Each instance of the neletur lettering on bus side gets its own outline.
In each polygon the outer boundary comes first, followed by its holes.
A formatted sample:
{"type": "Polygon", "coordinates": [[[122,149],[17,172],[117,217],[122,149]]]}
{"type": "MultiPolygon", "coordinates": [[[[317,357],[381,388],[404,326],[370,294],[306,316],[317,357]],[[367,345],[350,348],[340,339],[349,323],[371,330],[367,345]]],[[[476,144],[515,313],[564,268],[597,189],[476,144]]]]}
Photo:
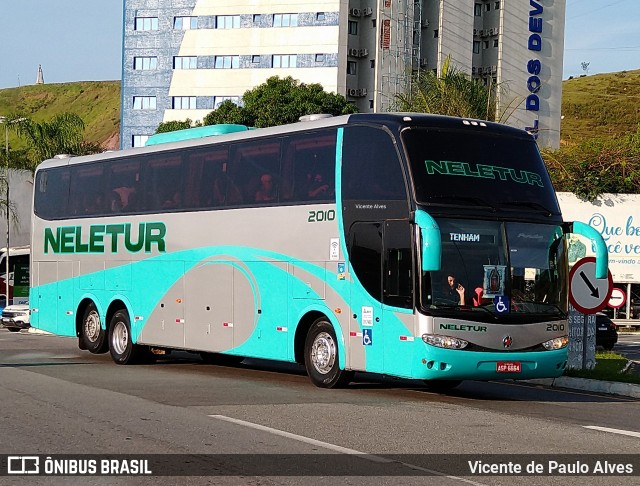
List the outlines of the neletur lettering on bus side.
{"type": "Polygon", "coordinates": [[[115,254],[124,249],[129,252],[134,253],[144,251],[148,253],[155,247],[159,253],[166,252],[166,226],[161,222],[138,223],[137,235],[133,230],[131,223],[126,223],[103,225],[90,225],[87,235],[86,229],[83,236],[83,226],[70,226],[44,229],[44,253],[104,253],[108,251],[115,254]]]}

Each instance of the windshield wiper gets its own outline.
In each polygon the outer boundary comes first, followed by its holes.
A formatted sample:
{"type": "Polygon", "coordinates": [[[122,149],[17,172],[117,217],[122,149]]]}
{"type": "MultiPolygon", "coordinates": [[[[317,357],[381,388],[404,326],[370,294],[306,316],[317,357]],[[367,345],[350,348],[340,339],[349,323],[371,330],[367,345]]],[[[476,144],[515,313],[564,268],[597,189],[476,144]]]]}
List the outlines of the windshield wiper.
{"type": "Polygon", "coordinates": [[[468,312],[476,309],[480,309],[490,314],[496,320],[500,317],[487,308],[483,306],[477,306],[454,304],[432,304],[432,307],[435,307],[436,309],[457,310],[468,312]]]}
{"type": "MultiPolygon", "coordinates": [[[[567,313],[560,308],[557,304],[541,302],[531,301],[525,301],[519,300],[517,301],[512,301],[512,308],[521,304],[530,304],[536,306],[537,309],[541,308],[550,308],[556,310],[558,314],[562,317],[566,317],[567,313]]],[[[541,313],[547,314],[547,312],[538,312],[541,313]]],[[[526,313],[532,313],[531,311],[526,313]]]]}
{"type": "Polygon", "coordinates": [[[504,201],[499,203],[500,205],[511,206],[527,207],[538,211],[539,212],[543,213],[548,217],[552,216],[553,212],[545,206],[533,201],[504,201]]]}
{"type": "Polygon", "coordinates": [[[437,196],[431,196],[425,203],[429,204],[429,201],[434,200],[440,200],[444,199],[451,200],[455,204],[461,201],[469,203],[473,203],[477,206],[481,206],[489,208],[494,212],[497,212],[497,207],[493,205],[484,199],[479,197],[466,196],[450,195],[441,195],[437,196]]]}

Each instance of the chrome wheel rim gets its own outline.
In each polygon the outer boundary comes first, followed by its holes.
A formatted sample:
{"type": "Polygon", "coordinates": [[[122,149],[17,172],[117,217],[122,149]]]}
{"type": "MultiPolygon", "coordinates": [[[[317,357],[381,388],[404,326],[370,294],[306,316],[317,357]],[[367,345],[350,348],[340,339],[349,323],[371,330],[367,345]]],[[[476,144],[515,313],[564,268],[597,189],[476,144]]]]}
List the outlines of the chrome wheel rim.
{"type": "Polygon", "coordinates": [[[92,311],[85,320],[84,325],[84,335],[90,342],[95,343],[98,339],[100,335],[101,329],[101,324],[99,316],[97,311],[92,311]]]}
{"type": "Polygon", "coordinates": [[[124,354],[126,350],[129,339],[129,335],[127,327],[124,322],[118,321],[114,326],[113,332],[112,345],[115,352],[120,355],[124,354]]]}
{"type": "Polygon", "coordinates": [[[318,373],[325,375],[331,371],[335,363],[336,355],[336,345],[333,338],[329,333],[321,332],[314,339],[311,350],[311,361],[314,368],[318,373]]]}

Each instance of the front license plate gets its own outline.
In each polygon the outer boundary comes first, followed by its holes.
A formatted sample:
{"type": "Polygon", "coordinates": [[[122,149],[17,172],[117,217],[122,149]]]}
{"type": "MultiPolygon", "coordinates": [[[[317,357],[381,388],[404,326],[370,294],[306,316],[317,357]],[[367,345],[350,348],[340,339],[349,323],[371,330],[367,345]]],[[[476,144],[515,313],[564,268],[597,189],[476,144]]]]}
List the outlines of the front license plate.
{"type": "Polygon", "coordinates": [[[500,373],[521,373],[521,362],[497,362],[496,371],[500,373]]]}

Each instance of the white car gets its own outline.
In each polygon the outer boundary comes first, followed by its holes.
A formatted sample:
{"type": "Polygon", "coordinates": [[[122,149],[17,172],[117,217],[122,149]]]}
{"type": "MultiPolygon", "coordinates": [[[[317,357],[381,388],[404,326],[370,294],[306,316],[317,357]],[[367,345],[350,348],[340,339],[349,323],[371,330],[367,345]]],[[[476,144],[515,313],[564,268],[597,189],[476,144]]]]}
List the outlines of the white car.
{"type": "Polygon", "coordinates": [[[6,328],[13,332],[16,332],[22,329],[26,329],[30,327],[30,309],[28,304],[14,304],[3,308],[1,321],[5,328],[6,328]]]}

